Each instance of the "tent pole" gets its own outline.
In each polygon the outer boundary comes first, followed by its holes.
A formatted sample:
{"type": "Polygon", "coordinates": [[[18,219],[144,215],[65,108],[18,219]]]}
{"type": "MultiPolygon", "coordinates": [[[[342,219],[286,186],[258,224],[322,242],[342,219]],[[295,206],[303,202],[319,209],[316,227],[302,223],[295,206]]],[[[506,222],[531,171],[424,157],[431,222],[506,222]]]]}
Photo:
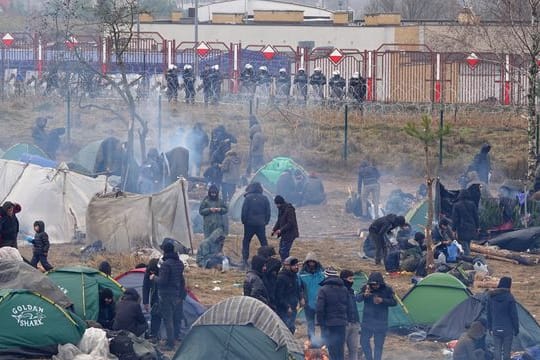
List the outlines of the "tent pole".
{"type": "Polygon", "coordinates": [[[180,179],[181,189],[182,187],[183,202],[185,213],[187,216],[188,238],[189,236],[190,250],[192,256],[194,253],[192,238],[192,231],[191,227],[189,214],[190,214],[188,207],[187,200],[187,192],[185,188],[185,181],[187,181],[183,178],[180,179]]]}

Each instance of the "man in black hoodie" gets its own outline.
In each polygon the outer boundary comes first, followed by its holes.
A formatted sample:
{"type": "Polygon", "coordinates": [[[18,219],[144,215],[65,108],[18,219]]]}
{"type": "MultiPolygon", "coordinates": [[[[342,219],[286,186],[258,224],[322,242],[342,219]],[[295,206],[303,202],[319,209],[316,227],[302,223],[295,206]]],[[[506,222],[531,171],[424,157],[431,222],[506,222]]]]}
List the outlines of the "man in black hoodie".
{"type": "Polygon", "coordinates": [[[132,288],[129,288],[125,290],[124,294],[116,306],[116,313],[112,328],[115,330],[124,330],[129,331],[137,336],[142,336],[147,328],[147,323],[140,306],[140,297],[136,289],[132,288]]]}
{"type": "Polygon", "coordinates": [[[362,315],[360,342],[366,360],[381,360],[382,356],[384,343],[388,327],[388,308],[397,305],[393,289],[389,286],[385,284],[382,274],[379,272],[374,272],[369,275],[367,284],[363,286],[360,293],[356,295],[356,301],[360,302],[364,301],[363,317],[362,315]],[[372,337],[374,338],[374,350],[372,351],[370,342],[372,337]]]}
{"type": "Polygon", "coordinates": [[[21,205],[7,201],[0,207],[0,247],[8,246],[12,247],[17,248],[17,237],[19,230],[19,223],[16,214],[21,211],[21,205]]]}
{"type": "Polygon", "coordinates": [[[282,265],[281,261],[275,257],[275,249],[271,246],[262,246],[257,250],[257,255],[261,256],[265,258],[265,262],[264,269],[262,277],[263,282],[268,294],[269,298],[269,306],[275,310],[275,291],[276,287],[277,277],[282,265]]]}
{"type": "Polygon", "coordinates": [[[348,360],[358,360],[358,346],[359,342],[360,320],[354,291],[352,287],[354,282],[354,273],[349,270],[341,270],[340,277],[348,291],[349,307],[350,314],[349,317],[349,322],[346,329],[346,338],[345,338],[348,351],[348,360]]]}
{"type": "Polygon", "coordinates": [[[294,206],[291,204],[286,202],[283,196],[277,195],[273,201],[278,209],[278,218],[272,230],[272,236],[275,235],[280,238],[279,249],[279,254],[282,262],[289,257],[290,250],[294,241],[299,235],[298,226],[296,218],[296,214],[294,206]]]}
{"type": "Polygon", "coordinates": [[[389,214],[375,220],[369,227],[369,235],[370,239],[375,245],[375,264],[378,265],[381,263],[381,259],[386,259],[387,253],[386,239],[385,238],[389,232],[397,227],[401,227],[405,225],[405,218],[402,216],[398,216],[394,214],[389,214]]]}
{"type": "Polygon", "coordinates": [[[477,237],[479,226],[479,222],[478,209],[475,203],[471,199],[469,191],[464,189],[459,192],[457,199],[452,208],[452,217],[453,227],[457,234],[457,240],[462,246],[465,257],[470,255],[470,242],[477,237]]]}
{"type": "Polygon", "coordinates": [[[276,312],[294,335],[296,329],[295,324],[298,303],[301,301],[302,297],[301,289],[298,276],[297,274],[299,270],[299,262],[297,258],[289,257],[283,262],[283,268],[279,273],[277,279],[275,293],[275,298],[276,312]]]}
{"type": "Polygon", "coordinates": [[[242,208],[241,219],[244,226],[244,235],[242,243],[242,250],[243,266],[246,267],[249,256],[249,249],[251,240],[254,235],[256,235],[260,242],[261,246],[267,246],[268,242],[267,241],[265,230],[266,225],[269,223],[271,214],[270,204],[268,199],[263,193],[262,185],[258,182],[254,182],[246,188],[246,192],[242,208]]]}
{"type": "Polygon", "coordinates": [[[163,256],[163,262],[159,270],[159,276],[155,274],[150,274],[149,279],[156,281],[158,289],[160,312],[165,325],[167,336],[167,341],[164,350],[174,350],[175,340],[179,333],[180,323],[183,316],[183,301],[186,296],[185,284],[185,280],[183,275],[184,267],[183,263],[174,249],[174,245],[170,242],[166,242],[162,244],[163,256]]]}
{"type": "Polygon", "coordinates": [[[102,325],[104,329],[112,329],[115,317],[116,317],[115,309],[115,305],[113,293],[111,289],[107,288],[104,288],[99,291],[99,296],[100,300],[98,318],[97,322],[102,325]]]}
{"type": "Polygon", "coordinates": [[[344,285],[342,280],[338,277],[338,272],[334,269],[330,267],[325,270],[325,278],[321,283],[321,287],[318,293],[316,311],[317,325],[321,326],[321,332],[324,343],[327,345],[331,360],[344,360],[344,348],[347,323],[353,320],[350,317],[352,313],[350,305],[348,292],[344,285]]]}
{"type": "Polygon", "coordinates": [[[487,307],[488,307],[487,314],[488,329],[493,336],[494,346],[494,360],[505,360],[510,359],[510,354],[513,337],[519,335],[519,322],[516,302],[510,291],[512,280],[510,277],[502,277],[499,282],[498,287],[489,293],[487,307]]]}
{"type": "Polygon", "coordinates": [[[243,295],[252,297],[257,299],[269,305],[269,295],[267,290],[264,284],[262,279],[263,273],[265,269],[265,264],[266,260],[263,256],[256,255],[252,258],[251,265],[251,270],[248,271],[245,278],[243,286],[243,295]]]}

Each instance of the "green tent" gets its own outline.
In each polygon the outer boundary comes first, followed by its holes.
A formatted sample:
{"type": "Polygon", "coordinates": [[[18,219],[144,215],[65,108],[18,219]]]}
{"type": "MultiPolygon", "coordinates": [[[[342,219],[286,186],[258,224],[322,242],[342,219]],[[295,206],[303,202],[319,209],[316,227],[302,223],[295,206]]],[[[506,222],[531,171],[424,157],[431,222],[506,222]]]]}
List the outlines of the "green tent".
{"type": "Polygon", "coordinates": [[[296,170],[300,170],[307,179],[308,174],[301,166],[291,159],[287,157],[276,157],[266,164],[259,169],[254,175],[251,182],[260,182],[264,188],[274,194],[276,193],[276,185],[279,177],[285,170],[289,169],[296,170]]]}
{"type": "MultiPolygon", "coordinates": [[[[395,295],[398,305],[389,308],[388,321],[388,325],[390,329],[396,331],[407,330],[411,329],[414,325],[409,315],[408,310],[399,297],[395,295]]],[[[360,291],[363,286],[367,283],[368,277],[365,273],[359,272],[354,275],[354,280],[353,289],[358,292],[360,291]]],[[[357,307],[360,317],[360,321],[362,320],[364,304],[363,302],[357,302],[357,307]]]]}
{"type": "Polygon", "coordinates": [[[425,233],[425,229],[427,224],[428,200],[423,200],[411,208],[405,215],[406,222],[410,224],[412,228],[413,232],[420,232],[425,233]]]}
{"type": "Polygon", "coordinates": [[[99,311],[99,289],[108,288],[112,290],[115,300],[118,300],[125,290],[121,285],[112,278],[101,272],[96,269],[80,266],[55,269],[46,274],[66,295],[74,304],[75,313],[86,320],[97,320],[99,311]]]}
{"type": "Polygon", "coordinates": [[[261,301],[250,297],[238,296],[229,298],[215,305],[208,310],[195,322],[172,359],[177,360],[202,360],[218,358],[222,360],[298,360],[303,359],[303,349],[276,313],[261,301]]]}
{"type": "MultiPolygon", "coordinates": [[[[93,173],[97,153],[101,144],[103,140],[97,140],[89,143],[80,149],[78,153],[74,155],[72,162],[81,168],[85,170],[89,173],[93,173]]],[[[75,166],[71,164],[70,169],[72,169],[72,165],[74,168],[75,166]]]]}
{"type": "Polygon", "coordinates": [[[78,344],[86,328],[85,323],[75,315],[65,310],[53,301],[35,292],[21,289],[0,289],[0,317],[2,321],[0,328],[0,358],[6,359],[40,357],[49,357],[57,353],[58,344],[78,344]]]}
{"type": "Polygon", "coordinates": [[[18,161],[21,159],[22,155],[26,153],[31,155],[35,155],[49,160],[49,156],[42,150],[38,147],[34,145],[30,144],[19,143],[12,146],[6,150],[2,156],[3,159],[8,160],[13,160],[18,161]]]}
{"type": "Polygon", "coordinates": [[[411,288],[403,298],[403,302],[409,311],[410,318],[416,325],[425,326],[431,326],[457,305],[473,294],[469,290],[463,283],[453,276],[447,273],[433,273],[424,278],[411,288]]]}
{"type": "MultiPolygon", "coordinates": [[[[242,208],[244,200],[245,191],[247,187],[245,188],[237,189],[233,195],[228,207],[228,216],[235,221],[241,221],[242,208]]],[[[273,223],[277,220],[278,210],[274,202],[274,196],[263,186],[263,193],[268,199],[270,203],[271,213],[271,218],[270,222],[273,223]]]]}

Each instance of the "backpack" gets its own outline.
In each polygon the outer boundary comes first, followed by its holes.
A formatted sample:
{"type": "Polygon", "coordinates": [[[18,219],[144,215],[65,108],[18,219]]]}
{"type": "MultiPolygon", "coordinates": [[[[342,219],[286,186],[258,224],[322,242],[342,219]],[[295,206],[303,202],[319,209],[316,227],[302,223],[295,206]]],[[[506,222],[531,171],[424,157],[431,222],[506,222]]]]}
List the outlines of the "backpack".
{"type": "Polygon", "coordinates": [[[121,360],[157,360],[162,359],[162,356],[149,341],[136,336],[128,331],[121,330],[116,332],[112,332],[114,335],[110,341],[109,347],[111,353],[117,356],[121,360]]]}
{"type": "Polygon", "coordinates": [[[459,249],[456,243],[454,242],[453,242],[447,246],[447,251],[448,255],[446,261],[452,263],[453,263],[457,262],[459,253],[459,249]]]}

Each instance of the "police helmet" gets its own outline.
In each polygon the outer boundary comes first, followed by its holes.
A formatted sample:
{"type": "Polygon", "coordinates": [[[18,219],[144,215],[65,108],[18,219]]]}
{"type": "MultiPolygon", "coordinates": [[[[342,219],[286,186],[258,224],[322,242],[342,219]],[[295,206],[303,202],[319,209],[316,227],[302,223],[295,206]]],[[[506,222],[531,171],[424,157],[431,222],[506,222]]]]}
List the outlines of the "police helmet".
{"type": "Polygon", "coordinates": [[[263,66],[265,65],[259,67],[260,72],[261,71],[268,71],[268,70],[267,66],[263,66]]]}
{"type": "Polygon", "coordinates": [[[286,73],[286,69],[284,68],[280,68],[279,71],[281,73],[286,73]]]}
{"type": "Polygon", "coordinates": [[[334,76],[339,75],[340,75],[340,71],[338,70],[334,70],[333,73],[334,76]]]}
{"type": "Polygon", "coordinates": [[[316,67],[315,69],[314,67],[314,72],[321,72],[321,68],[320,67],[316,67]]]}
{"type": "Polygon", "coordinates": [[[188,70],[192,69],[192,66],[189,64],[185,64],[184,66],[184,70],[188,70]]]}
{"type": "Polygon", "coordinates": [[[251,69],[254,67],[252,65],[248,63],[248,64],[245,65],[245,69],[251,69]]]}
{"type": "Polygon", "coordinates": [[[359,78],[359,72],[355,72],[352,74],[352,78],[357,79],[359,78]]]}
{"type": "Polygon", "coordinates": [[[219,64],[215,64],[213,67],[214,70],[219,70],[219,64]]]}

